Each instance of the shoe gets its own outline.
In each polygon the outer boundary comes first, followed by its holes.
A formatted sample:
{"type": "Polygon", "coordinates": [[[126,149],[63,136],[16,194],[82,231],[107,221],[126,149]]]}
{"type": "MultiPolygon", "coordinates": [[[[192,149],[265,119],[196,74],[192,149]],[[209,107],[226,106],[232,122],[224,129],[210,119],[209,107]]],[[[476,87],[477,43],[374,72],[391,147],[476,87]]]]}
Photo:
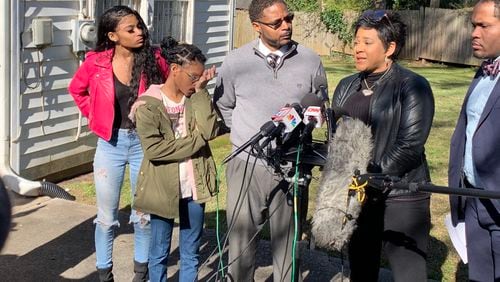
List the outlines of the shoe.
{"type": "Polygon", "coordinates": [[[112,267],[108,267],[110,268],[98,269],[97,270],[100,282],[114,282],[114,277],[112,271],[112,267]]]}
{"type": "Polygon", "coordinates": [[[146,282],[149,280],[148,269],[148,262],[140,263],[136,261],[134,261],[134,276],[132,282],[146,282]]]}

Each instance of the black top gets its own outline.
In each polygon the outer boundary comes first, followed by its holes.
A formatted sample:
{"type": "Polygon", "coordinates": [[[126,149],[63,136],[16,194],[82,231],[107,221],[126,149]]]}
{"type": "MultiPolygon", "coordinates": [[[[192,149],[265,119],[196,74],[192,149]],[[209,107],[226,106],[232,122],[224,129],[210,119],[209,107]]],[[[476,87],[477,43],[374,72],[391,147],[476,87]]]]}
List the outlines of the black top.
{"type": "Polygon", "coordinates": [[[363,90],[368,89],[367,84],[373,92],[378,85],[374,85],[381,77],[385,72],[378,73],[371,73],[367,75],[362,74],[361,87],[351,96],[347,99],[342,109],[351,117],[359,119],[366,124],[370,125],[370,105],[373,95],[374,94],[366,96],[362,93],[363,90]],[[365,84],[364,79],[367,79],[365,84]]]}
{"type": "Polygon", "coordinates": [[[119,81],[115,74],[113,74],[114,78],[115,96],[115,103],[114,105],[115,115],[113,123],[113,129],[121,128],[122,129],[128,129],[134,127],[131,121],[128,117],[130,110],[128,104],[129,99],[131,95],[131,88],[124,84],[119,81]]]}

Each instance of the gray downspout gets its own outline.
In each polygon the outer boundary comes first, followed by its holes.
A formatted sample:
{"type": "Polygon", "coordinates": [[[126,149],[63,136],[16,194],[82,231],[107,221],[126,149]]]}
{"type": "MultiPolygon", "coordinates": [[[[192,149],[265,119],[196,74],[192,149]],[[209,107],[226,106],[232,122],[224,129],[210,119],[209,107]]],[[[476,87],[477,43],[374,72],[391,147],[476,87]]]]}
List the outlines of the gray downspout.
{"type": "Polygon", "coordinates": [[[11,48],[11,36],[15,37],[18,33],[17,27],[14,34],[12,33],[11,26],[11,13],[18,13],[18,11],[12,11],[11,3],[15,1],[6,0],[1,1],[0,18],[0,107],[4,107],[0,113],[0,176],[6,188],[21,195],[28,196],[37,196],[44,195],[61,198],[69,200],[74,200],[75,198],[63,189],[55,184],[43,181],[33,181],[22,178],[13,171],[10,165],[10,135],[11,113],[10,101],[11,87],[11,79],[12,63],[11,59],[13,51],[11,48]]]}

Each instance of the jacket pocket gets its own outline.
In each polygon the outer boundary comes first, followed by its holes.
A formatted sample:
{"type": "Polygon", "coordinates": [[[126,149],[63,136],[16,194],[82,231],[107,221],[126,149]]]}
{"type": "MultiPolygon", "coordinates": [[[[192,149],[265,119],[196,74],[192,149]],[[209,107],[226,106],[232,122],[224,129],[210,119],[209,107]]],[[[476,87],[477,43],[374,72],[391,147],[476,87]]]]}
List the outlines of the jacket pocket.
{"type": "Polygon", "coordinates": [[[151,169],[151,165],[147,165],[142,167],[140,172],[139,171],[138,179],[133,201],[133,208],[142,212],[158,214],[160,212],[156,209],[161,205],[162,194],[161,188],[158,184],[155,177],[155,171],[151,169]],[[147,167],[149,169],[142,169],[143,167],[147,167]]]}

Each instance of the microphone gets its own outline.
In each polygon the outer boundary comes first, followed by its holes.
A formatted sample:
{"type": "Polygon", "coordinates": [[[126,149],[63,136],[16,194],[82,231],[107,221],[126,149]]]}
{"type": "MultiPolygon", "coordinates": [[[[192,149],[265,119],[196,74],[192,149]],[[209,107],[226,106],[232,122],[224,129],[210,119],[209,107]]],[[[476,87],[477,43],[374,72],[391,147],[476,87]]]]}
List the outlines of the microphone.
{"type": "Polygon", "coordinates": [[[304,123],[307,127],[308,124],[313,123],[313,128],[320,128],[324,121],[321,107],[315,106],[310,106],[305,110],[304,115],[304,123]]]}
{"type": "Polygon", "coordinates": [[[279,136],[283,133],[290,134],[299,126],[302,121],[302,108],[298,103],[294,103],[283,107],[275,114],[271,118],[277,127],[275,131],[266,138],[259,146],[261,149],[266,147],[271,141],[279,136]]]}
{"type": "Polygon", "coordinates": [[[223,164],[227,163],[229,161],[239,154],[244,150],[251,145],[253,146],[253,145],[257,144],[259,140],[270,135],[277,127],[277,126],[273,121],[269,121],[267,122],[261,126],[260,131],[249,139],[249,140],[239,147],[223,160],[222,163],[223,164]]]}
{"type": "Polygon", "coordinates": [[[326,77],[319,75],[317,75],[314,79],[314,88],[318,90],[319,90],[318,97],[324,102],[325,102],[329,103],[329,99],[327,87],[327,81],[326,77]]]}
{"type": "MultiPolygon", "coordinates": [[[[312,107],[310,111],[315,107],[320,109],[324,102],[313,93],[309,93],[304,96],[299,103],[293,103],[281,108],[277,113],[272,116],[272,119],[278,127],[284,124],[284,130],[280,128],[270,135],[260,144],[259,148],[265,148],[271,141],[279,136],[281,132],[285,134],[283,139],[283,143],[296,143],[292,140],[299,140],[302,142],[307,135],[310,134],[315,127],[313,124],[312,128],[306,128],[309,121],[305,117],[308,108],[312,107]],[[306,127],[301,126],[301,123],[306,124],[306,127]]],[[[320,121],[319,126],[320,128],[322,120],[320,121]]]]}
{"type": "Polygon", "coordinates": [[[315,128],[320,128],[323,122],[323,116],[321,107],[315,106],[310,106],[305,110],[304,115],[304,122],[305,126],[300,140],[302,144],[308,136],[311,136],[312,132],[315,128]]]}
{"type": "Polygon", "coordinates": [[[292,132],[302,121],[300,114],[298,114],[302,112],[302,108],[297,103],[291,104],[293,105],[283,107],[275,114],[271,118],[272,120],[267,122],[261,126],[260,131],[249,139],[249,140],[239,147],[223,160],[221,164],[225,164],[243,151],[250,146],[256,146],[260,140],[265,137],[269,137],[263,141],[263,145],[258,147],[262,148],[268,145],[270,141],[278,136],[284,129],[284,132],[292,132]]]}
{"type": "MultiPolygon", "coordinates": [[[[317,245],[332,250],[342,252],[347,245],[354,231],[357,227],[357,220],[361,211],[362,206],[362,202],[358,201],[358,193],[349,190],[349,184],[351,184],[354,171],[359,170],[361,174],[366,173],[369,162],[371,160],[373,147],[371,129],[361,121],[357,119],[347,119],[340,122],[332,139],[329,143],[328,157],[323,170],[316,201],[316,209],[313,215],[312,230],[317,245]]],[[[360,185],[364,183],[357,183],[360,185]]]]}
{"type": "Polygon", "coordinates": [[[318,96],[323,102],[325,106],[326,118],[326,120],[330,129],[328,132],[328,140],[330,140],[331,135],[335,133],[336,129],[336,125],[335,123],[336,119],[334,119],[334,112],[332,108],[331,110],[327,86],[327,80],[325,76],[317,75],[314,80],[313,82],[314,86],[315,89],[319,90],[318,96]]]}
{"type": "Polygon", "coordinates": [[[279,136],[283,131],[286,127],[287,126],[283,123],[278,123],[277,127],[272,131],[269,135],[259,146],[260,149],[265,148],[271,141],[279,136]]]}
{"type": "Polygon", "coordinates": [[[308,93],[301,99],[300,104],[302,107],[306,109],[311,106],[316,106],[320,107],[323,106],[323,100],[319,97],[316,95],[312,93],[308,93]]]}
{"type": "Polygon", "coordinates": [[[285,128],[284,133],[289,133],[293,131],[302,121],[302,116],[298,113],[303,111],[299,104],[292,104],[291,106],[287,106],[283,107],[275,114],[270,118],[276,123],[280,123],[285,125],[285,128]]]}
{"type": "Polygon", "coordinates": [[[303,143],[306,137],[310,135],[315,128],[320,128],[323,122],[323,101],[313,93],[310,93],[305,95],[301,101],[301,105],[305,108],[303,122],[305,125],[300,141],[303,143]]]}

